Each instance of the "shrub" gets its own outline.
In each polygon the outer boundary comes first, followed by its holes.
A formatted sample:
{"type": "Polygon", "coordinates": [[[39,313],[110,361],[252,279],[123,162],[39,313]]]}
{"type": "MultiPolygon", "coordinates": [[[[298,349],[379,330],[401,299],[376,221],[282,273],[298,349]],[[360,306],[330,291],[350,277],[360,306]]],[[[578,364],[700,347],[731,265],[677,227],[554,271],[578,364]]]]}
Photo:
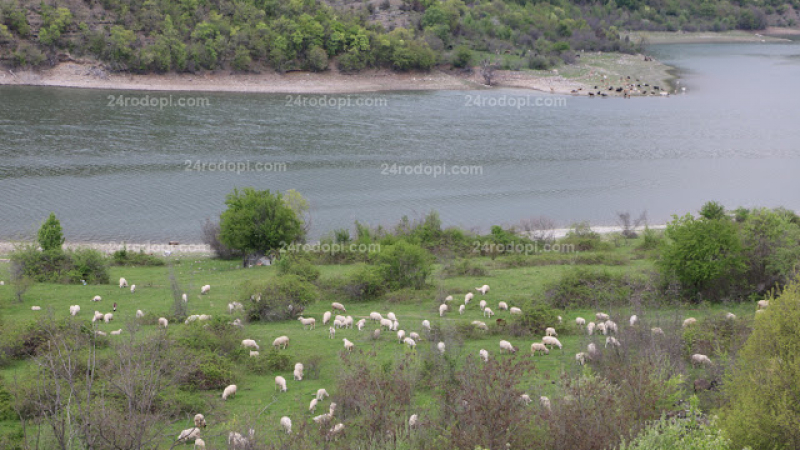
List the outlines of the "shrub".
{"type": "Polygon", "coordinates": [[[551,285],[546,291],[545,297],[551,306],[558,309],[577,308],[601,308],[613,305],[628,305],[632,297],[647,292],[648,284],[646,280],[628,275],[613,273],[607,270],[579,267],[564,272],[559,280],[551,285]]]}
{"type": "Polygon", "coordinates": [[[426,280],[432,269],[432,257],[427,251],[416,245],[401,240],[388,247],[378,255],[378,264],[382,277],[390,289],[399,289],[407,287],[421,289],[425,286],[426,280]]]}
{"type": "Polygon", "coordinates": [[[741,228],[742,240],[747,267],[747,276],[750,283],[757,291],[762,292],[776,285],[784,285],[795,273],[800,257],[800,227],[792,221],[792,217],[779,210],[760,209],[752,211],[744,222],[741,228]]]}
{"type": "Polygon", "coordinates": [[[643,239],[641,243],[638,248],[639,250],[646,251],[654,250],[658,248],[662,240],[661,236],[659,235],[657,231],[650,228],[646,226],[643,233],[643,239]]]}
{"type": "Polygon", "coordinates": [[[465,68],[471,65],[472,59],[473,58],[472,51],[468,47],[464,46],[459,46],[454,53],[452,63],[453,67],[460,68],[465,68]]]}
{"type": "MultiPolygon", "coordinates": [[[[543,336],[547,327],[554,327],[558,325],[558,319],[559,311],[550,307],[546,304],[542,302],[532,302],[518,306],[522,309],[523,315],[511,315],[508,321],[509,333],[515,336],[543,336]]],[[[565,331],[565,327],[558,326],[557,332],[565,331]]],[[[512,301],[509,305],[513,305],[512,301]]]]}
{"type": "Polygon", "coordinates": [[[316,72],[326,71],[328,67],[328,54],[322,47],[318,46],[314,46],[309,50],[307,58],[308,66],[309,70],[316,72]]]}
{"type": "Polygon", "coordinates": [[[125,246],[121,249],[116,251],[112,254],[112,264],[118,266],[162,266],[165,264],[164,260],[153,255],[145,254],[143,250],[141,250],[137,253],[128,251],[125,246]]]}
{"type": "Polygon", "coordinates": [[[70,283],[76,284],[84,281],[88,284],[107,284],[110,282],[108,271],[109,260],[100,252],[94,249],[82,248],[67,251],[67,260],[70,263],[66,281],[70,283]]]}
{"type": "Polygon", "coordinates": [[[717,202],[713,201],[709,201],[702,206],[699,212],[700,216],[708,220],[720,220],[728,218],[726,214],[724,206],[717,202]]]}
{"type": "Polygon", "coordinates": [[[182,389],[191,391],[196,390],[221,390],[233,383],[234,379],[233,369],[234,367],[232,361],[224,356],[205,352],[196,352],[193,356],[197,363],[180,377],[179,383],[182,389]]]}
{"type": "Polygon", "coordinates": [[[638,435],[627,443],[623,438],[618,450],[731,450],[738,447],[731,446],[731,442],[714,424],[706,425],[701,422],[701,413],[694,408],[690,411],[688,419],[670,418],[662,417],[659,421],[654,421],[638,435]]]}
{"type": "Polygon", "coordinates": [[[488,274],[488,270],[484,266],[479,263],[469,259],[459,259],[455,261],[451,261],[442,268],[442,274],[447,277],[454,277],[463,276],[472,277],[485,276],[488,274]]]}
{"type": "Polygon", "coordinates": [[[364,301],[377,299],[387,290],[384,281],[380,268],[369,265],[363,265],[353,273],[344,287],[344,289],[349,298],[356,301],[364,301]]]}
{"type": "Polygon", "coordinates": [[[39,229],[38,234],[38,241],[43,251],[47,252],[56,251],[61,251],[65,239],[63,236],[62,228],[54,213],[51,212],[49,216],[39,229]]]}
{"type": "Polygon", "coordinates": [[[225,317],[218,316],[206,321],[195,321],[180,327],[175,339],[179,344],[187,348],[240,359],[249,354],[246,348],[241,346],[241,341],[245,338],[242,330],[238,327],[230,325],[225,317]]]}
{"type": "Polygon", "coordinates": [[[247,295],[242,302],[245,306],[245,315],[249,321],[277,321],[296,318],[301,315],[306,306],[315,301],[318,296],[318,291],[315,286],[295,275],[289,274],[272,279],[265,285],[254,285],[250,283],[246,284],[243,290],[247,295]]]}
{"type": "Polygon", "coordinates": [[[80,283],[84,281],[88,284],[105,284],[109,283],[108,266],[108,260],[103,254],[96,250],[90,249],[79,249],[62,252],[57,251],[41,252],[31,245],[17,247],[11,255],[12,271],[37,282],[70,283],[80,283]]]}
{"type": "Polygon", "coordinates": [[[320,270],[303,257],[297,255],[287,254],[278,260],[276,265],[279,273],[283,275],[290,274],[296,275],[304,281],[313,282],[319,278],[320,274],[320,270]]]}
{"type": "Polygon", "coordinates": [[[603,242],[600,234],[591,230],[591,229],[587,221],[573,225],[572,229],[567,233],[566,237],[560,240],[560,244],[572,245],[576,251],[587,251],[609,249],[611,245],[603,242]]]}

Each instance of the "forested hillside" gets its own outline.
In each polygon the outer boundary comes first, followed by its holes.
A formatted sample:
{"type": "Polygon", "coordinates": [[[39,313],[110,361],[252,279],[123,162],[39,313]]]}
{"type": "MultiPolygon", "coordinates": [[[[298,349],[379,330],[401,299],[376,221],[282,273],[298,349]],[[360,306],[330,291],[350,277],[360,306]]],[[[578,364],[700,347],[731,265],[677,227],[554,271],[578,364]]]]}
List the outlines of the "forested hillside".
{"type": "Polygon", "coordinates": [[[375,66],[397,70],[428,69],[438,64],[451,64],[457,68],[476,63],[488,54],[517,55],[517,65],[540,69],[575,60],[577,50],[633,52],[639,44],[620,38],[620,31],[637,30],[695,31],[763,28],[768,25],[796,26],[800,0],[704,0],[625,0],[602,2],[575,0],[466,0],[331,0],[327,2],[316,0],[51,0],[40,2],[29,0],[0,0],[0,61],[3,65],[45,67],[60,61],[85,57],[100,59],[112,70],[142,72],[193,71],[221,69],[239,71],[327,70],[333,65],[342,71],[356,71],[375,66]]]}

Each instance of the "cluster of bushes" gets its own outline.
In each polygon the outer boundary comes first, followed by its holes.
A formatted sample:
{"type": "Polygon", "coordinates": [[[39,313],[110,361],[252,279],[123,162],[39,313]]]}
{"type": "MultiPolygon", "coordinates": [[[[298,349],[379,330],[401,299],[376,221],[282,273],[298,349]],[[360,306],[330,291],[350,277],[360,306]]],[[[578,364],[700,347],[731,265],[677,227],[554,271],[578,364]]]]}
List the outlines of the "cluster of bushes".
{"type": "Polygon", "coordinates": [[[141,249],[138,253],[129,251],[125,248],[118,250],[113,253],[111,259],[113,265],[120,266],[163,266],[166,262],[162,259],[153,255],[147,254],[141,249]]]}
{"type": "Polygon", "coordinates": [[[92,249],[79,249],[64,251],[41,251],[30,244],[16,249],[11,255],[12,272],[16,278],[20,277],[27,278],[36,282],[43,282],[77,284],[84,281],[88,284],[105,284],[109,283],[108,267],[109,263],[107,258],[100,252],[92,249]]]}
{"type": "Polygon", "coordinates": [[[557,281],[553,282],[546,291],[545,298],[552,307],[561,309],[572,308],[591,308],[600,309],[610,306],[630,305],[632,298],[643,296],[649,292],[649,279],[644,275],[616,273],[605,269],[596,269],[585,267],[576,267],[564,272],[557,281]]]}
{"type": "Polygon", "coordinates": [[[315,285],[293,274],[284,274],[264,282],[247,282],[243,288],[244,296],[242,300],[245,310],[245,317],[250,321],[278,321],[294,319],[301,315],[307,306],[317,300],[319,293],[315,285]]]}

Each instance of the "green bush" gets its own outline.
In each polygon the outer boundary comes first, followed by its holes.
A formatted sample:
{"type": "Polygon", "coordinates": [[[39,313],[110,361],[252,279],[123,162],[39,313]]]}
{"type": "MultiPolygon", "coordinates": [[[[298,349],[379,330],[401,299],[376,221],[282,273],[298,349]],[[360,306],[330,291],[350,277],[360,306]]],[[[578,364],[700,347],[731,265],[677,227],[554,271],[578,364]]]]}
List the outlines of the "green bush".
{"type": "Polygon", "coordinates": [[[408,287],[421,290],[425,285],[426,281],[432,270],[432,255],[419,246],[401,240],[393,245],[386,247],[378,256],[378,264],[382,277],[390,289],[400,289],[408,287]]]}
{"type": "Polygon", "coordinates": [[[643,235],[643,240],[637,249],[644,251],[656,250],[660,245],[662,239],[658,232],[646,226],[643,235]]]}
{"type": "Polygon", "coordinates": [[[246,366],[250,372],[260,375],[265,375],[277,372],[286,372],[292,370],[292,356],[286,352],[282,352],[272,348],[268,350],[261,352],[259,356],[255,357],[248,357],[246,366]]]}
{"type": "Polygon", "coordinates": [[[662,417],[661,420],[655,421],[628,443],[623,439],[618,450],[731,450],[740,448],[731,445],[731,442],[715,424],[705,425],[700,423],[701,413],[693,407],[689,413],[688,419],[662,417]]]}
{"type": "Polygon", "coordinates": [[[562,245],[571,245],[575,251],[583,251],[606,250],[611,248],[610,244],[603,241],[600,234],[591,230],[590,225],[586,222],[582,222],[574,225],[564,238],[558,242],[562,245]]]}
{"type": "Polygon", "coordinates": [[[647,291],[647,280],[622,274],[613,273],[607,270],[578,267],[564,272],[559,280],[553,283],[547,288],[545,296],[548,302],[552,307],[560,309],[575,308],[599,308],[613,305],[624,306],[628,305],[632,296],[647,291]]]}
{"type": "Polygon", "coordinates": [[[316,281],[320,275],[320,270],[309,261],[301,256],[292,254],[286,254],[277,261],[276,265],[279,273],[283,275],[291,274],[295,275],[304,280],[310,282],[316,281]]]}
{"type": "Polygon", "coordinates": [[[793,216],[781,210],[758,209],[751,212],[741,226],[741,233],[747,270],[747,278],[756,291],[763,292],[776,285],[783,285],[795,275],[800,259],[800,226],[793,222],[793,216]]]}
{"type": "Polygon", "coordinates": [[[13,399],[10,393],[6,387],[2,380],[0,380],[0,422],[7,421],[18,420],[18,417],[14,409],[13,399]]]}
{"type": "Polygon", "coordinates": [[[316,72],[321,72],[327,70],[329,61],[327,52],[320,46],[314,46],[309,50],[308,55],[308,66],[309,70],[316,72]]]}
{"type": "Polygon", "coordinates": [[[57,251],[43,252],[38,250],[32,245],[17,247],[11,255],[11,263],[20,274],[36,282],[67,283],[77,284],[84,281],[88,284],[109,284],[108,260],[103,254],[96,250],[90,249],[77,249],[64,252],[57,251]]]}
{"type": "Polygon", "coordinates": [[[200,352],[196,352],[195,359],[197,363],[191,369],[186,372],[180,380],[180,386],[182,390],[192,391],[221,390],[234,382],[234,366],[232,360],[224,356],[212,353],[200,352]]]}
{"type": "Polygon", "coordinates": [[[175,340],[182,346],[191,349],[223,355],[236,359],[242,359],[249,354],[247,350],[241,346],[241,342],[245,337],[241,329],[228,323],[228,319],[223,316],[217,316],[205,321],[194,321],[184,326],[179,327],[175,340]]]}
{"type": "Polygon", "coordinates": [[[456,277],[463,276],[472,277],[485,276],[488,274],[488,270],[484,266],[479,263],[469,259],[457,259],[459,260],[452,261],[444,265],[441,273],[447,277],[456,277]]]}
{"type": "Polygon", "coordinates": [[[349,298],[355,301],[365,301],[377,299],[386,292],[386,288],[381,270],[377,267],[369,265],[361,265],[350,277],[344,287],[344,289],[349,298]]]}
{"type": "MultiPolygon", "coordinates": [[[[560,311],[552,308],[544,302],[530,302],[519,306],[522,311],[522,315],[511,315],[507,325],[509,333],[515,336],[544,336],[547,327],[556,327],[560,334],[566,330],[562,327],[558,326],[558,318],[560,311]]],[[[514,305],[514,302],[509,302],[510,306],[514,305]]]]}
{"type": "Polygon", "coordinates": [[[452,63],[453,67],[460,68],[465,68],[471,66],[473,56],[472,51],[468,47],[464,46],[459,46],[456,50],[453,56],[452,63]]]}
{"type": "Polygon", "coordinates": [[[38,242],[44,252],[58,251],[62,251],[62,246],[65,240],[60,223],[52,211],[49,216],[39,229],[38,234],[38,242]]]}
{"type": "Polygon", "coordinates": [[[82,248],[68,251],[66,256],[70,264],[67,274],[67,280],[69,283],[76,284],[84,281],[88,284],[108,284],[110,280],[108,272],[108,259],[100,252],[94,249],[82,248]]]}
{"type": "Polygon", "coordinates": [[[122,249],[115,251],[112,255],[112,264],[116,266],[161,266],[165,265],[165,261],[162,259],[153,255],[145,254],[143,250],[141,250],[137,253],[129,251],[124,246],[122,249]]]}
{"type": "Polygon", "coordinates": [[[319,294],[317,288],[312,284],[293,274],[287,274],[270,280],[265,284],[256,284],[249,282],[244,285],[243,290],[247,295],[242,301],[245,307],[245,315],[249,321],[277,321],[297,318],[304,311],[305,307],[317,300],[319,294]]]}

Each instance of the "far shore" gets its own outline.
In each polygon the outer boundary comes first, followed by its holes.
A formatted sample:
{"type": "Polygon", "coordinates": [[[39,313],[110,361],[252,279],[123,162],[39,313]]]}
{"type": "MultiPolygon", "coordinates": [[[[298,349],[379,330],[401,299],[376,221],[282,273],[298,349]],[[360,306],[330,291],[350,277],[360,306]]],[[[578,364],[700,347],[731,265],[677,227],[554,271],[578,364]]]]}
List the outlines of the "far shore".
{"type": "Polygon", "coordinates": [[[775,27],[770,27],[766,29],[758,31],[748,31],[738,30],[722,32],[654,32],[638,31],[626,33],[635,42],[641,39],[647,44],[684,44],[707,43],[735,43],[780,42],[790,41],[783,36],[800,36],[800,29],[775,27]]]}
{"type": "MultiPolygon", "coordinates": [[[[125,248],[130,251],[136,252],[143,251],[149,254],[168,256],[193,255],[200,256],[214,254],[209,245],[202,243],[180,243],[171,246],[168,242],[127,242],[119,241],[101,242],[65,242],[64,249],[77,249],[88,248],[98,250],[107,254],[111,254],[116,251],[125,248]]],[[[0,255],[8,255],[13,252],[16,245],[29,243],[22,241],[0,241],[0,255]]],[[[619,226],[591,226],[592,231],[602,234],[620,233],[624,229],[619,226]]],[[[553,229],[553,237],[557,239],[564,238],[572,228],[553,229]]],[[[665,229],[667,225],[651,225],[649,229],[660,230],[665,229]]],[[[641,226],[633,229],[638,232],[644,231],[645,227],[641,226]]],[[[8,259],[0,258],[0,262],[8,262],[8,259]]],[[[318,240],[309,244],[316,244],[318,240]]]]}

